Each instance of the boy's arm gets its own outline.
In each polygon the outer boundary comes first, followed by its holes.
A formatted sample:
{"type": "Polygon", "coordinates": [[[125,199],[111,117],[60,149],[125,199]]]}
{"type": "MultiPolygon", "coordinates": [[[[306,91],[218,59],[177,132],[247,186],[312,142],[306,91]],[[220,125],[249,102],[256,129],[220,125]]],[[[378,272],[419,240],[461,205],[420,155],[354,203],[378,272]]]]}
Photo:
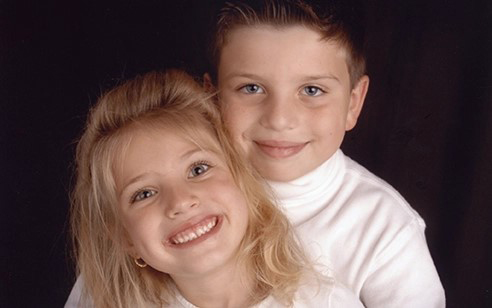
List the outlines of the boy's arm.
{"type": "Polygon", "coordinates": [[[415,220],[398,232],[388,245],[377,256],[360,293],[361,299],[367,307],[417,307],[421,308],[430,307],[445,307],[445,294],[426,242],[423,222],[415,220]]]}

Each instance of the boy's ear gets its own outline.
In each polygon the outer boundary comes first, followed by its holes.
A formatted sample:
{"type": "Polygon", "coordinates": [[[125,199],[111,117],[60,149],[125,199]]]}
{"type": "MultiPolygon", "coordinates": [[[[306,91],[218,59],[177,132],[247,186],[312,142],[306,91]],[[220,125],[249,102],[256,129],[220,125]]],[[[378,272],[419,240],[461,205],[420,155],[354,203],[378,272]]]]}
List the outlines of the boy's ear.
{"type": "Polygon", "coordinates": [[[205,91],[209,93],[213,93],[215,90],[215,88],[213,84],[212,79],[209,73],[205,73],[203,76],[203,87],[205,91]]]}
{"type": "Polygon", "coordinates": [[[345,130],[348,131],[354,128],[363,106],[368,89],[369,85],[369,77],[365,74],[358,82],[354,87],[351,92],[350,100],[349,104],[345,130]]]}

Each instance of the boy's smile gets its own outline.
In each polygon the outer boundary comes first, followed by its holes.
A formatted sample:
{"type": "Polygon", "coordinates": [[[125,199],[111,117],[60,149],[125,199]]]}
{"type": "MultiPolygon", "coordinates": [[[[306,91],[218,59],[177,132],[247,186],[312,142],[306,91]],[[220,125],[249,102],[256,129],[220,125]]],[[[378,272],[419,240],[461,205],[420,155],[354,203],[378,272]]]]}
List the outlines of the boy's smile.
{"type": "Polygon", "coordinates": [[[303,26],[291,26],[280,28],[275,28],[268,26],[238,28],[229,33],[225,44],[222,49],[218,71],[218,86],[226,124],[235,139],[245,151],[247,156],[267,179],[277,181],[288,181],[302,176],[311,171],[333,155],[340,145],[346,131],[354,127],[362,105],[368,81],[366,76],[352,91],[346,61],[345,50],[335,42],[322,40],[318,33],[303,26]]]}
{"type": "Polygon", "coordinates": [[[281,159],[289,157],[294,155],[300,152],[307,144],[302,142],[294,142],[271,140],[255,140],[254,143],[258,148],[262,152],[266,155],[272,158],[276,158],[281,159]]]}

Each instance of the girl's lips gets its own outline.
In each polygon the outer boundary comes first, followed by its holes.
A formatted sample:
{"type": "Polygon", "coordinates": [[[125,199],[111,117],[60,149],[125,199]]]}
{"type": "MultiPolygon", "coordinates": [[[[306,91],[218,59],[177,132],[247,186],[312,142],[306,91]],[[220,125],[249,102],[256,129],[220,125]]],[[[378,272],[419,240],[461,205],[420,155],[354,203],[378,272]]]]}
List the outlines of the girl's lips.
{"type": "Polygon", "coordinates": [[[287,158],[296,154],[300,152],[308,143],[300,143],[281,141],[254,141],[258,148],[266,155],[276,159],[280,159],[287,158]]]}
{"type": "Polygon", "coordinates": [[[177,248],[187,248],[195,245],[200,243],[204,241],[215,234],[221,229],[223,218],[222,216],[210,215],[212,216],[208,216],[196,223],[186,223],[182,226],[170,236],[167,239],[164,244],[168,247],[177,248]]]}

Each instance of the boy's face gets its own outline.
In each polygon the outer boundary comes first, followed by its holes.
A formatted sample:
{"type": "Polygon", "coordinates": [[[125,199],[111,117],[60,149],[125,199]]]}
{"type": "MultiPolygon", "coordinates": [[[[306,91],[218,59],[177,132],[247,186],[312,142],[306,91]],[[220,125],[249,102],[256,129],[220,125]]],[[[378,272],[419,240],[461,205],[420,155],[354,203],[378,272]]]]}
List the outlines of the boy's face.
{"type": "Polygon", "coordinates": [[[333,155],[340,145],[346,131],[353,128],[359,115],[368,85],[368,80],[365,76],[352,91],[346,61],[345,50],[333,42],[323,41],[317,32],[301,26],[292,26],[279,29],[268,26],[237,28],[227,36],[227,42],[222,50],[218,71],[218,87],[224,111],[224,119],[235,140],[245,151],[248,157],[258,169],[267,179],[275,181],[289,181],[304,175],[317,167],[333,155]]]}

